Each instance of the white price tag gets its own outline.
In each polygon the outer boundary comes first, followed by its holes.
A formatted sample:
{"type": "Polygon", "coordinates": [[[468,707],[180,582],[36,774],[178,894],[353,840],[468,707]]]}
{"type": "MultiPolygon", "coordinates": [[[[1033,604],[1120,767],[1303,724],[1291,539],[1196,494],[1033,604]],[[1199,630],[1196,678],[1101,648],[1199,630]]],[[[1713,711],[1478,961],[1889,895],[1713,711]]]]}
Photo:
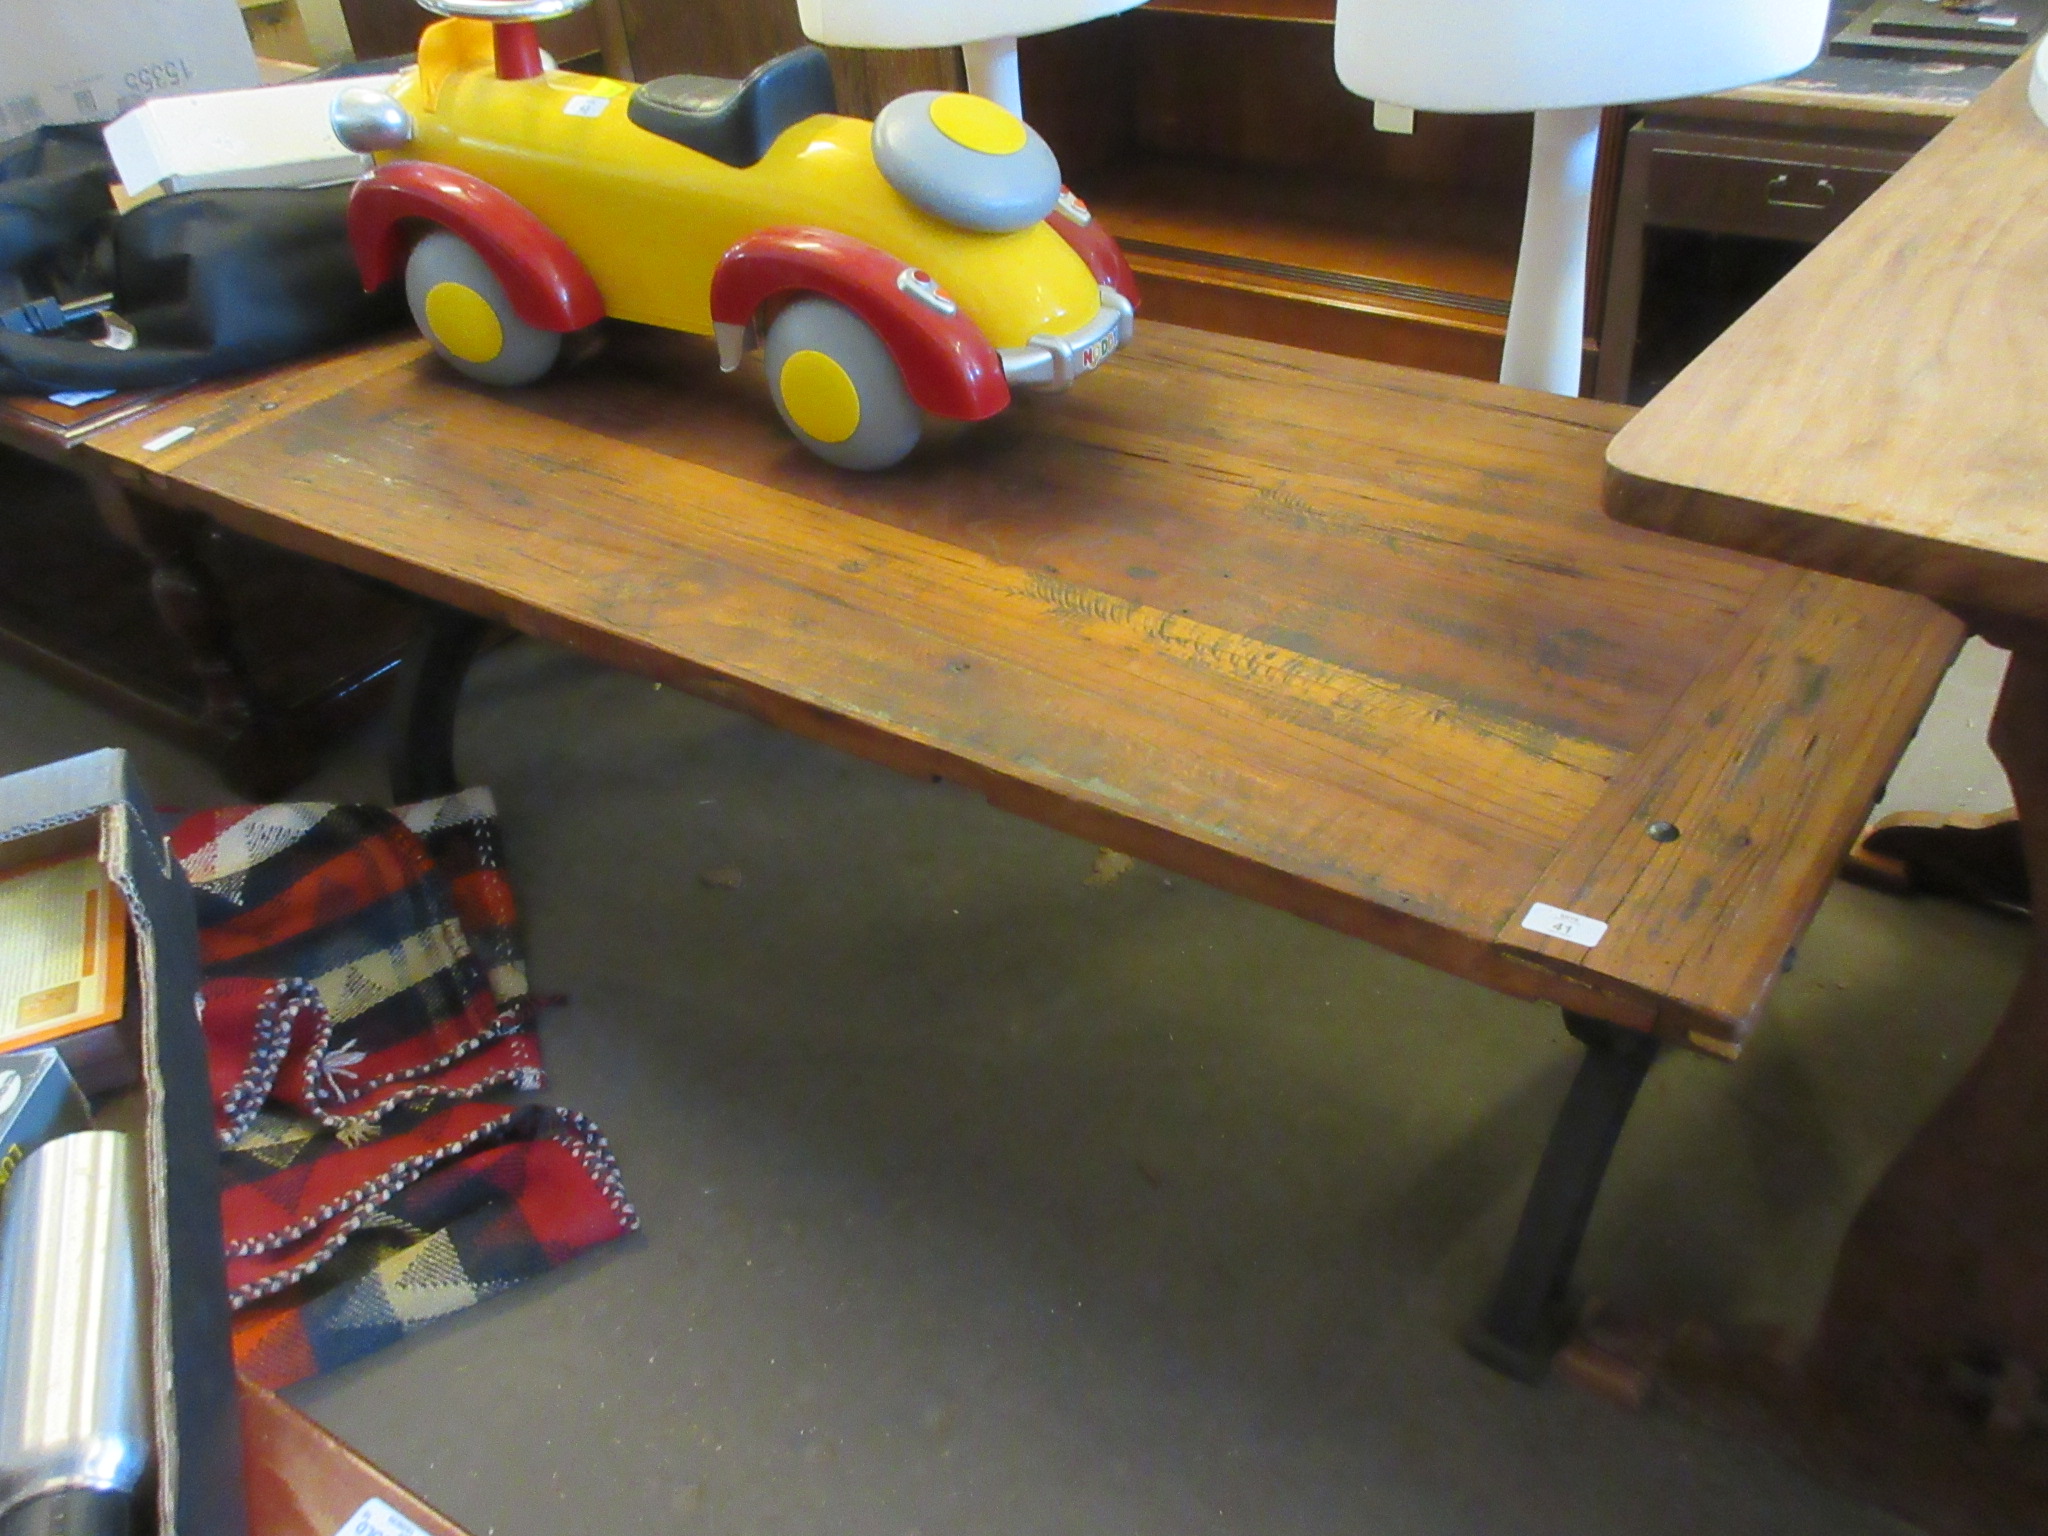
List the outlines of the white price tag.
{"type": "Polygon", "coordinates": [[[162,451],[195,435],[197,427],[189,424],[173,428],[146,441],[141,446],[142,451],[152,453],[162,451]]]}
{"type": "Polygon", "coordinates": [[[1608,924],[1601,920],[1544,903],[1533,903],[1520,925],[1525,929],[1589,948],[1597,945],[1607,932],[1608,924]]]}
{"type": "Polygon", "coordinates": [[[607,96],[580,94],[569,97],[563,108],[564,114],[586,118],[595,118],[601,116],[606,110],[609,104],[607,96]]]}
{"type": "Polygon", "coordinates": [[[381,1499],[373,1497],[364,1503],[335,1534],[335,1536],[429,1536],[425,1529],[394,1509],[381,1499]]]}

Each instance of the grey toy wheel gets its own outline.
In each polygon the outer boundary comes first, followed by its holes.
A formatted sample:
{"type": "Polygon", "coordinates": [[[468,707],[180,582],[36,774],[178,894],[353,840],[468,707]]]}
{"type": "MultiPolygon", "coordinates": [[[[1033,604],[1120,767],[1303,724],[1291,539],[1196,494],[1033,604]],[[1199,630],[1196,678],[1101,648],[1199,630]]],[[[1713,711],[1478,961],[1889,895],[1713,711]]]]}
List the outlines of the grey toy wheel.
{"type": "Polygon", "coordinates": [[[518,386],[545,376],[560,354],[563,336],[526,323],[515,314],[502,285],[479,253],[460,237],[442,229],[422,236],[408,257],[405,280],[407,299],[418,328],[451,366],[473,379],[499,386],[518,386]]]}
{"type": "Polygon", "coordinates": [[[885,469],[903,459],[916,445],[923,431],[923,413],[911,396],[886,345],[865,322],[842,304],[808,295],[789,304],[769,325],[764,351],[769,386],[776,408],[794,435],[816,455],[839,467],[863,470],[885,469]]]}

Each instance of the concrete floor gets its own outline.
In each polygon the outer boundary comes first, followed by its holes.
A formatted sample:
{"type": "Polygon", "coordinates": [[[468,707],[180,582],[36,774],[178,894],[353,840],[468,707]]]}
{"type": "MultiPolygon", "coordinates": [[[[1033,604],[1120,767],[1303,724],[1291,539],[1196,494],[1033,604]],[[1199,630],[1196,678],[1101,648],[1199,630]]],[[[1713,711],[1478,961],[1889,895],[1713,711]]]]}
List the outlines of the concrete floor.
{"type": "MultiPolygon", "coordinates": [[[[589,1111],[610,1132],[646,1226],[639,1236],[292,1394],[296,1401],[480,1536],[617,1536],[668,1531],[869,1536],[1273,1533],[1866,1536],[1899,1523],[1817,1486],[1773,1454],[1657,1407],[1634,1415],[1561,1386],[1515,1387],[1470,1363],[1454,1339],[1490,1281],[1573,1057],[1555,1017],[1143,865],[1106,886],[1087,883],[1096,850],[998,813],[954,787],[909,781],[527,642],[489,657],[472,683],[460,746],[467,775],[498,790],[539,988],[572,996],[545,1024],[554,1100],[589,1111]],[[735,868],[737,889],[699,879],[735,868]]],[[[2020,928],[1964,909],[1837,888],[1751,1048],[1738,1064],[1675,1056],[1657,1067],[1624,1138],[1581,1270],[1591,1289],[1664,1314],[1809,1327],[1844,1227],[1877,1172],[1973,1054],[2018,970],[2020,928]]],[[[0,771],[109,743],[129,746],[163,801],[192,807],[225,798],[205,766],[22,674],[0,669],[0,771]]],[[[2002,787],[1980,744],[1997,658],[1970,652],[1895,785],[1919,807],[1996,804],[2002,787]]],[[[377,742],[338,759],[308,797],[379,797],[377,742]]]]}

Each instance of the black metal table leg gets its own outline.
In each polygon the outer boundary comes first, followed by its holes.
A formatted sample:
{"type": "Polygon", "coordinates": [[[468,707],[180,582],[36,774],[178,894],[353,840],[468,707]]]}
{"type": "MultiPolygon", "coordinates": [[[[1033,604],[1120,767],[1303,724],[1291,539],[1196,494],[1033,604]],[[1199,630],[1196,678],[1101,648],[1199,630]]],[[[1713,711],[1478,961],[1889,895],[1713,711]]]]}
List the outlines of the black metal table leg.
{"type": "Polygon", "coordinates": [[[463,681],[491,625],[484,619],[434,603],[426,609],[420,632],[404,658],[395,709],[390,775],[394,802],[401,804],[454,792],[460,785],[454,762],[454,730],[463,681]]]}
{"type": "Polygon", "coordinates": [[[1652,1035],[1566,1011],[1566,1027],[1587,1048],[1545,1147],[1502,1275],[1481,1319],[1466,1336],[1467,1348],[1484,1363],[1527,1383],[1541,1380],[1571,1325],[1569,1289],[1574,1266],[1609,1162],[1629,1110],[1660,1047],[1652,1035]]]}

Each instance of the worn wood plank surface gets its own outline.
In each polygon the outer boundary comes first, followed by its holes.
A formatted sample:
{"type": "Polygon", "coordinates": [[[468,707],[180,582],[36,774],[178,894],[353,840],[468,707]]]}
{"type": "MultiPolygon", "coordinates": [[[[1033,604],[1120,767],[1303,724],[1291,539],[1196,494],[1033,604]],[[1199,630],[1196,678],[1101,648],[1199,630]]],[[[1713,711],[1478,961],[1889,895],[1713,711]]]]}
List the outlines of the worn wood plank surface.
{"type": "Polygon", "coordinates": [[[1616,526],[1596,505],[1603,451],[1624,410],[1151,325],[1115,366],[883,476],[849,476],[815,463],[778,430],[757,374],[719,375],[704,345],[634,332],[576,375],[509,396],[468,387],[406,343],[199,395],[178,415],[194,434],[153,452],[171,417],[94,440],[112,469],[251,531],[468,607],[908,770],[946,772],[1025,814],[1257,897],[1515,994],[1545,997],[1641,1026],[1739,1039],[1836,858],[1919,713],[1957,632],[1931,605],[1822,577],[1789,592],[1769,565],[1616,526]],[[1700,750],[1720,761],[1767,756],[1787,714],[1805,710],[1830,773],[1778,764],[1765,775],[1802,813],[1757,803],[1749,848],[1701,837],[1684,855],[1705,876],[1734,871],[1712,913],[1654,881],[1629,897],[1646,932],[1722,922],[1732,931],[1661,988],[1640,965],[1544,953],[1501,938],[1540,884],[1576,856],[1607,880],[1625,879],[1632,841],[1617,832],[1664,781],[1630,770],[1700,750]],[[1752,633],[1773,632],[1795,606],[1799,662],[1741,670],[1752,633]],[[1887,637],[1886,688],[1853,685],[1874,635],[1887,637]],[[1689,715],[1679,706],[1721,679],[1731,707],[1689,715]]]}
{"type": "Polygon", "coordinates": [[[618,349],[572,387],[521,396],[520,408],[545,418],[981,553],[1006,565],[1045,571],[1103,592],[1425,687],[1476,708],[1626,749],[1642,740],[1697,663],[1696,640],[1742,607],[1768,567],[1614,528],[1590,495],[1607,435],[1627,414],[1611,405],[1504,394],[1495,387],[1153,326],[1121,363],[1063,397],[1027,397],[1013,413],[886,477],[847,476],[815,462],[776,430],[758,374],[719,377],[706,347],[676,347],[661,337],[618,349]]]}
{"type": "Polygon", "coordinates": [[[244,1470],[250,1536],[350,1536],[353,1516],[371,1499],[380,1499],[427,1536],[467,1536],[461,1529],[390,1478],[307,1416],[265,1388],[241,1380],[239,1387],[244,1453],[244,1470]]]}
{"type": "Polygon", "coordinates": [[[1522,926],[1530,904],[1544,903],[1606,922],[1597,962],[1603,974],[1659,1000],[1670,1019],[1690,1018],[1703,1046],[1739,1038],[1752,1021],[1725,1017],[1740,998],[1728,990],[1729,978],[1745,973],[1759,929],[1796,935],[1824,896],[1833,868],[1781,856],[1789,842],[1841,848],[1859,833],[1881,789],[1885,767],[1870,758],[1832,752],[1831,744],[1854,736],[1859,719],[1889,713],[1895,698],[1926,698],[1956,654],[1956,628],[1914,622],[1925,608],[1910,598],[1849,604],[1837,601],[1840,582],[1781,567],[1724,636],[1721,651],[1677,702],[1653,746],[1633,756],[1609,794],[1558,854],[1500,939],[1504,945],[1553,960],[1584,961],[1587,948],[1522,926]],[[1748,721],[1744,730],[1723,729],[1730,720],[1748,721]],[[1759,719],[1754,701],[1769,700],[1759,719]]]}
{"type": "Polygon", "coordinates": [[[2038,416],[2048,377],[2048,132],[2027,107],[2025,60],[1998,81],[1673,382],[1613,440],[1608,505],[1623,520],[1924,594],[1962,610],[2048,618],[2047,443],[2038,416]]]}

